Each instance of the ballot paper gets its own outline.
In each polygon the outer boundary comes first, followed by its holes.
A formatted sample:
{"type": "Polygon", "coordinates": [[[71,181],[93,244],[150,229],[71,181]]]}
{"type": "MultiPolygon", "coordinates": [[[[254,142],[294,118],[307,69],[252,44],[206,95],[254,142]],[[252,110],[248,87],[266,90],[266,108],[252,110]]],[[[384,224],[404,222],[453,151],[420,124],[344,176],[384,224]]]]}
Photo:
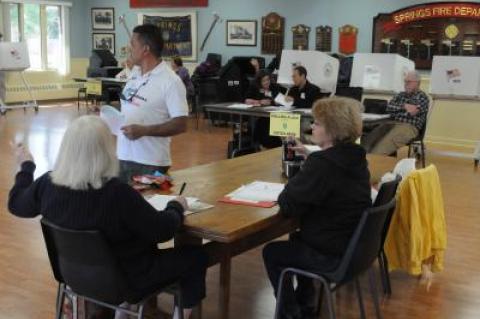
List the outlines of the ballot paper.
{"type": "Polygon", "coordinates": [[[255,106],[251,105],[245,104],[233,104],[229,106],[228,107],[228,108],[237,109],[249,109],[255,106]]]}
{"type": "MultiPolygon", "coordinates": [[[[159,211],[163,211],[166,207],[168,203],[176,198],[176,196],[166,195],[155,195],[147,199],[147,200],[155,209],[159,211]]],[[[211,208],[215,206],[201,202],[198,198],[190,197],[186,198],[189,209],[185,214],[187,215],[196,212],[197,212],[211,208]]]]}
{"type": "Polygon", "coordinates": [[[105,105],[101,107],[100,112],[100,116],[102,119],[107,125],[113,134],[118,136],[121,132],[121,126],[122,128],[125,124],[125,116],[119,111],[115,108],[109,105],[105,105]]]}
{"type": "Polygon", "coordinates": [[[371,121],[385,119],[391,118],[389,114],[379,114],[367,113],[363,113],[361,114],[363,122],[364,121],[371,121]]]}
{"type": "Polygon", "coordinates": [[[293,101],[289,102],[286,101],[286,96],[284,94],[280,93],[275,97],[275,102],[283,106],[285,106],[289,107],[293,106],[293,101]]]}
{"type": "Polygon", "coordinates": [[[280,183],[272,183],[259,181],[255,181],[247,185],[242,186],[233,192],[227,195],[232,201],[249,202],[276,202],[280,194],[283,190],[285,185],[280,183]]]}

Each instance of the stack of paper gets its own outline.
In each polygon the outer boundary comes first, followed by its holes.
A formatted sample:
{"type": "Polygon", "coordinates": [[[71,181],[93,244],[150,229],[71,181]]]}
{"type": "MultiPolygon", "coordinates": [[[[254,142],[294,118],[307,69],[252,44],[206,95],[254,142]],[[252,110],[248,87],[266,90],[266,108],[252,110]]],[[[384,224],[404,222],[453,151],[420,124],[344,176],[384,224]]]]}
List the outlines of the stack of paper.
{"type": "Polygon", "coordinates": [[[275,97],[275,102],[283,106],[285,106],[289,107],[293,106],[293,101],[289,102],[286,101],[286,96],[284,94],[280,93],[275,97]]]}
{"type": "MultiPolygon", "coordinates": [[[[155,209],[159,211],[163,211],[166,207],[168,203],[176,198],[176,196],[164,195],[155,195],[147,199],[147,200],[155,209]]],[[[186,215],[208,209],[209,209],[215,206],[207,204],[206,203],[200,202],[198,198],[191,197],[187,197],[187,203],[189,207],[189,211],[185,213],[186,215]]]]}
{"type": "Polygon", "coordinates": [[[233,192],[227,195],[219,201],[229,203],[263,207],[272,207],[276,204],[278,197],[283,190],[285,185],[280,183],[272,183],[266,182],[256,181],[246,185],[242,186],[233,192]]]}
{"type": "Polygon", "coordinates": [[[125,125],[125,116],[122,114],[115,108],[109,105],[105,105],[101,107],[100,112],[100,116],[110,129],[113,135],[120,135],[121,129],[121,127],[125,125]]]}

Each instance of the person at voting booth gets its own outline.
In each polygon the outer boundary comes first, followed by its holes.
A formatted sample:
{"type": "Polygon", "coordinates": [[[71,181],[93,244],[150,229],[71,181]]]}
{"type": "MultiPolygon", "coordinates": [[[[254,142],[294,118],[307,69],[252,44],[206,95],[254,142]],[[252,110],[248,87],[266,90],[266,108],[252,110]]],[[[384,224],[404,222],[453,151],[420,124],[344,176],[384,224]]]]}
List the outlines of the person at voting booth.
{"type": "MultiPolygon", "coordinates": [[[[245,96],[245,104],[260,106],[275,106],[275,97],[280,93],[286,92],[283,88],[276,84],[272,83],[272,81],[270,73],[264,70],[259,70],[256,74],[254,81],[250,86],[245,96]]],[[[272,148],[281,146],[281,138],[269,136],[269,118],[259,118],[255,121],[253,134],[254,142],[266,148],[272,148]]]]}
{"type": "Polygon", "coordinates": [[[305,67],[301,66],[298,66],[293,69],[292,78],[294,85],[289,91],[285,99],[288,102],[293,102],[293,106],[297,108],[306,108],[310,109],[317,99],[323,98],[319,87],[311,83],[307,79],[307,71],[305,67]]]}
{"type": "MultiPolygon", "coordinates": [[[[365,150],[354,142],[362,133],[362,121],[360,111],[360,103],[352,99],[335,97],[317,101],[313,108],[312,141],[322,149],[309,154],[307,148],[297,141],[293,149],[307,158],[300,171],[290,179],[278,199],[281,215],[298,218],[300,222],[299,231],[291,235],[289,240],[273,242],[266,245],[263,252],[265,266],[276,296],[280,276],[283,269],[290,267],[298,268],[312,272],[322,272],[335,269],[343,254],[364,210],[371,206],[370,187],[370,176],[365,150]]],[[[296,291],[291,280],[285,283],[281,309],[281,318],[310,318],[316,303],[313,282],[305,277],[298,277],[296,291]]]]}
{"type": "Polygon", "coordinates": [[[391,116],[392,120],[377,127],[362,140],[362,144],[369,153],[388,155],[394,154],[398,149],[407,144],[414,138],[418,136],[419,132],[423,129],[426,124],[427,116],[429,108],[429,99],[426,93],[420,90],[420,77],[419,73],[415,71],[410,71],[404,78],[405,91],[398,94],[393,97],[388,104],[386,110],[391,116]]]}
{"type": "Polygon", "coordinates": [[[41,215],[51,223],[64,228],[78,230],[98,230],[103,234],[126,277],[131,289],[143,295],[149,294],[175,282],[179,282],[182,293],[184,313],[188,314],[205,296],[205,279],[208,257],[201,247],[191,247],[167,249],[157,249],[157,243],[170,241],[183,224],[185,210],[189,208],[185,198],[179,197],[169,202],[164,210],[159,212],[146,201],[143,196],[131,187],[117,178],[119,164],[115,152],[115,142],[106,124],[97,116],[82,116],[72,122],[64,135],[53,171],[44,174],[34,181],[35,164],[29,151],[22,145],[17,145],[16,154],[20,169],[15,179],[15,183],[9,194],[8,207],[12,214],[25,218],[32,218],[41,215]]]}
{"type": "Polygon", "coordinates": [[[186,88],[182,81],[161,57],[163,46],[162,31],[154,25],[140,25],[134,28],[130,43],[132,62],[140,68],[135,68],[121,95],[121,111],[125,118],[125,124],[122,128],[123,133],[117,138],[117,152],[120,163],[120,177],[123,182],[130,182],[133,175],[152,174],[156,171],[166,173],[171,165],[170,147],[171,137],[185,132],[187,128],[188,112],[188,105],[186,97],[186,88]]]}

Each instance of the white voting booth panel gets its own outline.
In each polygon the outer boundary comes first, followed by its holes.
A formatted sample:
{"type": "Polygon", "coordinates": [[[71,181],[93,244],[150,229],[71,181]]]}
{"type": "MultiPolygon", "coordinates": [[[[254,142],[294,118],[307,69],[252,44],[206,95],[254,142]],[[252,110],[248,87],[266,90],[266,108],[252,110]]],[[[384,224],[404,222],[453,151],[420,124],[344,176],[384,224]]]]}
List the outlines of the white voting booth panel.
{"type": "Polygon", "coordinates": [[[415,70],[415,63],[412,61],[397,54],[377,53],[357,53],[354,54],[352,71],[350,83],[350,87],[363,87],[364,89],[384,91],[390,91],[399,92],[404,90],[404,76],[410,71],[415,70]]]}
{"type": "Polygon", "coordinates": [[[335,93],[336,89],[339,68],[339,64],[338,60],[322,52],[314,51],[282,50],[281,62],[277,82],[284,85],[289,86],[293,86],[292,75],[293,68],[297,66],[304,66],[307,70],[307,79],[312,83],[318,86],[324,92],[330,92],[335,93]]]}
{"type": "Polygon", "coordinates": [[[23,103],[16,105],[6,105],[0,96],[0,114],[5,115],[7,109],[24,108],[31,107],[35,108],[35,111],[38,111],[38,105],[32,94],[31,90],[22,72],[30,67],[30,63],[27,44],[26,42],[0,42],[0,71],[11,72],[19,72],[23,83],[28,92],[30,97],[30,101],[24,101],[23,103]]]}
{"type": "Polygon", "coordinates": [[[430,90],[431,94],[438,95],[442,95],[463,96],[468,97],[480,95],[480,57],[448,56],[434,56],[433,59],[431,75],[430,90]]]}
{"type": "Polygon", "coordinates": [[[25,42],[12,43],[8,42],[0,42],[0,70],[9,71],[22,71],[29,68],[30,64],[27,45],[25,42]]]}

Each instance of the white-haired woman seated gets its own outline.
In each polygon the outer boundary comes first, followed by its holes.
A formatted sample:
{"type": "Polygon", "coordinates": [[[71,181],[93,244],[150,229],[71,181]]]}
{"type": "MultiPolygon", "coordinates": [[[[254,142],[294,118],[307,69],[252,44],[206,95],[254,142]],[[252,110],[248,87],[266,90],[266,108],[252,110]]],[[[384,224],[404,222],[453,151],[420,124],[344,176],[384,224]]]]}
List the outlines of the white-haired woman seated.
{"type": "Polygon", "coordinates": [[[100,230],[108,241],[124,272],[130,285],[140,293],[149,292],[154,288],[161,288],[163,284],[174,281],[179,281],[182,291],[184,313],[188,318],[191,309],[205,297],[205,279],[208,257],[201,248],[191,247],[159,250],[156,244],[170,240],[182,225],[187,207],[185,199],[181,197],[169,202],[165,210],[160,214],[136,191],[128,185],[119,181],[117,177],[119,165],[116,157],[114,140],[107,127],[98,116],[82,116],[71,123],[63,138],[60,149],[53,171],[44,174],[34,181],[33,176],[35,165],[32,157],[25,147],[17,146],[17,157],[21,168],[16,177],[15,184],[10,192],[8,203],[9,210],[15,215],[21,217],[33,217],[41,215],[52,223],[65,228],[79,230],[100,230]]]}

